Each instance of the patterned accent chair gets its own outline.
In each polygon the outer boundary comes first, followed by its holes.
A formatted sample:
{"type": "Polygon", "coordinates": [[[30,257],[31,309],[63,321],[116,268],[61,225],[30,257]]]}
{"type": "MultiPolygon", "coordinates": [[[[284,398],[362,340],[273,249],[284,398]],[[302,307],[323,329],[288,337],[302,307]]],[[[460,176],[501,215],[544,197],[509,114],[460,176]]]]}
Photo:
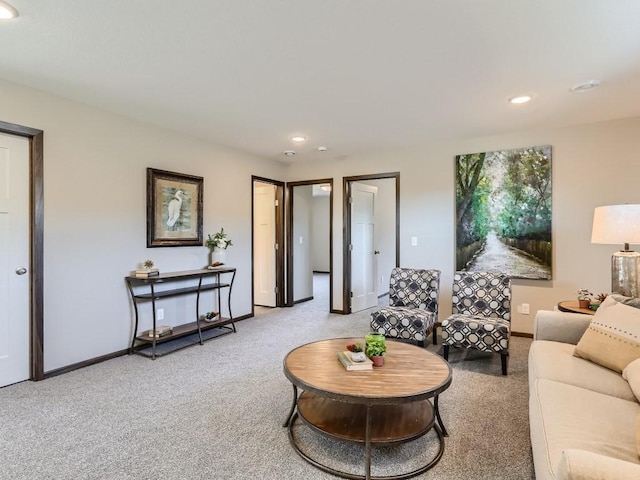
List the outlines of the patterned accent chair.
{"type": "Polygon", "coordinates": [[[508,351],[510,336],[511,278],[501,273],[483,272],[455,272],[452,295],[453,314],[442,322],[443,358],[448,360],[450,346],[460,347],[501,354],[502,374],[507,376],[508,351]]]}
{"type": "Polygon", "coordinates": [[[389,305],[371,314],[371,330],[382,334],[386,337],[415,340],[420,346],[424,346],[424,339],[433,332],[433,343],[436,344],[436,334],[435,327],[438,317],[438,301],[440,277],[440,270],[434,270],[400,268],[396,267],[391,271],[389,297],[389,305]]]}

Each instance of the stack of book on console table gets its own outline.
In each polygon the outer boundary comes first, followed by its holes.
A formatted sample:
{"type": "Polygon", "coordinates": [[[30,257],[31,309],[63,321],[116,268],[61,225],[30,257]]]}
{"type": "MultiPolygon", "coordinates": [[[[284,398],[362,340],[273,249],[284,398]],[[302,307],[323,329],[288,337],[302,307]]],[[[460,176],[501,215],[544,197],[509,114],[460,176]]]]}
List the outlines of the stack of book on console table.
{"type": "Polygon", "coordinates": [[[373,370],[373,362],[368,358],[364,361],[360,362],[356,362],[352,360],[351,356],[349,351],[343,351],[338,353],[338,358],[347,371],[352,371],[373,370]]]}
{"type": "Polygon", "coordinates": [[[143,278],[155,276],[159,275],[159,270],[156,268],[152,268],[148,269],[140,269],[135,271],[135,276],[138,277],[143,278]]]}
{"type": "Polygon", "coordinates": [[[152,338],[160,338],[168,335],[172,333],[173,327],[169,326],[160,326],[155,329],[156,330],[151,329],[145,332],[146,335],[152,338]]]}

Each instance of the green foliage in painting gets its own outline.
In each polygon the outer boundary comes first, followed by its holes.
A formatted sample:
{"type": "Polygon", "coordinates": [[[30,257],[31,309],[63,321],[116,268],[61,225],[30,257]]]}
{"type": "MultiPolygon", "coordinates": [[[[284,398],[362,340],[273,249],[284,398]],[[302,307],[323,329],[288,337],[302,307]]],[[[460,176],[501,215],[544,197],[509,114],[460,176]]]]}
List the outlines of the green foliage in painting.
{"type": "Polygon", "coordinates": [[[459,246],[467,245],[485,237],[490,229],[489,216],[487,205],[488,196],[491,190],[483,171],[486,153],[478,154],[463,155],[456,157],[456,201],[457,223],[457,242],[459,246]]]}
{"type": "Polygon", "coordinates": [[[501,210],[497,216],[496,230],[499,236],[510,238],[551,241],[551,189],[550,160],[542,150],[532,149],[526,149],[517,151],[511,151],[505,160],[506,168],[501,187],[501,210]]]}

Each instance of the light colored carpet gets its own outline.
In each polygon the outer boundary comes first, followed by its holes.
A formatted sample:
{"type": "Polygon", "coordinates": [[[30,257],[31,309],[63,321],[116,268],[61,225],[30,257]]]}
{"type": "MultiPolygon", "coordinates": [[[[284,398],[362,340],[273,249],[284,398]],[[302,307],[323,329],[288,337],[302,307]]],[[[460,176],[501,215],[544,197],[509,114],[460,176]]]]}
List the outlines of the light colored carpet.
{"type": "MultiPolygon", "coordinates": [[[[291,404],[292,389],[282,372],[282,361],[287,352],[301,344],[324,338],[362,336],[368,331],[369,311],[346,316],[329,314],[325,290],[316,289],[317,299],[288,309],[261,309],[256,317],[237,323],[238,332],[153,360],[136,355],[125,356],[37,383],[25,382],[0,389],[0,479],[320,479],[335,478],[309,465],[295,453],[282,426],[291,404]]],[[[417,478],[451,479],[533,479],[527,407],[528,396],[526,360],[530,339],[513,338],[509,376],[500,375],[500,357],[453,350],[450,360],[453,370],[453,384],[440,398],[441,413],[449,435],[442,460],[434,468],[417,478]]],[[[337,467],[363,474],[363,447],[328,440],[311,431],[297,422],[296,431],[310,452],[337,467]]],[[[432,433],[419,440],[399,447],[374,449],[374,475],[410,470],[435,447],[432,433]]]]}

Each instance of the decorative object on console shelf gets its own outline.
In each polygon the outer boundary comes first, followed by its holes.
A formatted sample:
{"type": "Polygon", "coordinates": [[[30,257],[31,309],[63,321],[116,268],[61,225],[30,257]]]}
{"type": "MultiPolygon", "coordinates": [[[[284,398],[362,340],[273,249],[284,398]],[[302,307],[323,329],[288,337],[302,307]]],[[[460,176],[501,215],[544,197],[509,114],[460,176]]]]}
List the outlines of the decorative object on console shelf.
{"type": "Polygon", "coordinates": [[[154,264],[153,260],[148,259],[141,263],[142,268],[135,270],[135,276],[143,278],[153,276],[159,275],[159,271],[157,268],[153,268],[154,264]]]}
{"type": "Polygon", "coordinates": [[[209,264],[213,266],[218,266],[223,265],[226,261],[226,248],[233,245],[232,241],[224,231],[222,227],[221,230],[212,236],[210,233],[204,245],[211,249],[211,256],[209,264]]]}
{"type": "Polygon", "coordinates": [[[135,272],[135,276],[137,277],[144,278],[159,275],[159,271],[156,267],[156,269],[148,269],[136,270],[135,272]]]}
{"type": "Polygon", "coordinates": [[[189,175],[147,168],[147,247],[184,246],[201,246],[203,241],[202,225],[203,209],[203,177],[189,175]]]}
{"type": "Polygon", "coordinates": [[[169,326],[160,326],[155,329],[155,332],[152,328],[146,332],[146,335],[152,338],[160,338],[168,335],[172,333],[173,329],[173,327],[169,326]]]}
{"type": "Polygon", "coordinates": [[[595,208],[594,212],[591,243],[602,244],[624,244],[624,249],[613,254],[611,259],[612,293],[617,293],[629,297],[640,297],[640,253],[630,250],[628,244],[640,244],[640,204],[625,204],[621,205],[603,206],[595,208]]]}
{"type": "Polygon", "coordinates": [[[204,316],[204,321],[208,322],[212,322],[215,321],[219,314],[219,312],[218,312],[212,311],[214,312],[207,312],[204,316]]]}

